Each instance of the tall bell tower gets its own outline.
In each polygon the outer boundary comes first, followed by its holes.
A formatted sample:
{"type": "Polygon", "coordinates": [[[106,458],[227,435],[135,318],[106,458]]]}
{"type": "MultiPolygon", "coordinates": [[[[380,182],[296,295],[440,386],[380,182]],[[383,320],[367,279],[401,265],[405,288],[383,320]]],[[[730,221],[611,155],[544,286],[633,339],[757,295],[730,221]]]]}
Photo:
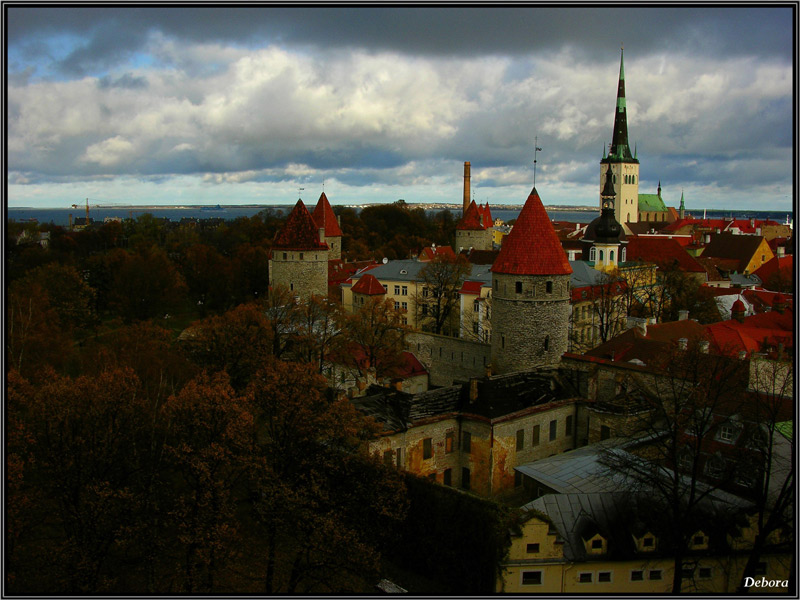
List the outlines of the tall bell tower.
{"type": "Polygon", "coordinates": [[[619,80],[612,141],[606,156],[604,147],[603,157],[601,162],[600,190],[605,189],[608,170],[606,166],[611,165],[610,174],[615,192],[615,218],[621,224],[638,222],[639,161],[630,149],[628,135],[623,57],[623,50],[621,49],[619,80]]]}

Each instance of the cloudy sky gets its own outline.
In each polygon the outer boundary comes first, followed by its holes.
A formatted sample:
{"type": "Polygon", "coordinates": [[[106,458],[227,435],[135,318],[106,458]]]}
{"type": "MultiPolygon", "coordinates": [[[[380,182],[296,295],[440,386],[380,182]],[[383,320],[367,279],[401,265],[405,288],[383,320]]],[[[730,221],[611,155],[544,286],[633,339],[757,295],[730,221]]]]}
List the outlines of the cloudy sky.
{"type": "Polygon", "coordinates": [[[87,197],[96,204],[291,204],[299,195],[313,203],[323,188],[333,204],[384,202],[461,202],[464,161],[471,161],[474,199],[495,204],[524,202],[533,182],[534,139],[538,136],[536,186],[546,204],[597,205],[601,154],[611,139],[621,44],[624,48],[629,134],[640,161],[640,192],[654,193],[660,179],[666,204],[676,206],[683,190],[688,208],[786,210],[792,207],[794,13],[791,7],[546,8],[278,7],[7,7],[7,177],[9,206],[64,207],[87,197]]]}

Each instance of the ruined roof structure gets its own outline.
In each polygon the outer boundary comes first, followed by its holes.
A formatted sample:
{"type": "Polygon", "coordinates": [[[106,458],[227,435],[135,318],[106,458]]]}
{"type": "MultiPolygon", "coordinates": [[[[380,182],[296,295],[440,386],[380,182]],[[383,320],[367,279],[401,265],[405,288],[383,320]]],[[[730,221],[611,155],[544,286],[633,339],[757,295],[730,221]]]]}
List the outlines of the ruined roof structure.
{"type": "Polygon", "coordinates": [[[337,219],[327,198],[323,191],[312,214],[312,216],[318,228],[325,228],[325,237],[340,237],[343,235],[337,219]]]}
{"type": "Polygon", "coordinates": [[[319,230],[314,220],[302,201],[298,200],[285,222],[283,227],[276,236],[273,242],[273,249],[290,250],[328,250],[326,242],[320,241],[319,230]]]}
{"type": "Polygon", "coordinates": [[[492,267],[492,273],[530,275],[565,275],[573,272],[569,262],[540,198],[537,190],[533,188],[511,231],[504,240],[499,254],[492,267]]]}

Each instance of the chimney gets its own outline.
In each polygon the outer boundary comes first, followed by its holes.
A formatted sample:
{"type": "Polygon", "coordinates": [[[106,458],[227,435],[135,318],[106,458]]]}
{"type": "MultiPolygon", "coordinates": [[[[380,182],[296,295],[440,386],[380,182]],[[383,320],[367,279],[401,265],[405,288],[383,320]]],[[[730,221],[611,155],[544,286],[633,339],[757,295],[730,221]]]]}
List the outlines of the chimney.
{"type": "Polygon", "coordinates": [[[709,345],[710,345],[708,340],[701,340],[699,343],[699,348],[702,353],[706,353],[706,355],[709,351],[709,345]]]}
{"type": "Polygon", "coordinates": [[[478,385],[478,377],[474,377],[469,379],[469,402],[472,403],[477,399],[479,394],[478,385]]]}
{"type": "Polygon", "coordinates": [[[688,346],[688,339],[686,338],[679,338],[677,341],[679,350],[686,350],[688,346]]]}
{"type": "Polygon", "coordinates": [[[755,227],[755,219],[751,217],[749,221],[750,223],[750,227],[755,227]]]}
{"type": "Polygon", "coordinates": [[[323,228],[319,228],[319,238],[320,242],[325,242],[325,231],[324,226],[323,228]]]}
{"type": "Polygon", "coordinates": [[[680,321],[684,321],[688,319],[689,310],[679,310],[678,313],[678,320],[680,321]]]}
{"type": "Polygon", "coordinates": [[[648,327],[647,320],[645,319],[637,323],[637,327],[639,330],[642,336],[646,336],[647,334],[647,329],[648,327]]]}
{"type": "Polygon", "coordinates": [[[465,214],[470,203],[470,162],[468,161],[464,163],[464,178],[463,201],[463,209],[462,216],[465,214]]]}
{"type": "Polygon", "coordinates": [[[782,258],[785,256],[785,247],[779,244],[776,248],[776,253],[777,257],[782,258]]]}

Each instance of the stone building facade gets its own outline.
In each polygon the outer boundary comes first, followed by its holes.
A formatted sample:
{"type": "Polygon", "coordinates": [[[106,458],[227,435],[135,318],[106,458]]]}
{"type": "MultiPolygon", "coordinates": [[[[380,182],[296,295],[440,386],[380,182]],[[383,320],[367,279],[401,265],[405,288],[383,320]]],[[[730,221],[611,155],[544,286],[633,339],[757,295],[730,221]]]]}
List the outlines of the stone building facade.
{"type": "Polygon", "coordinates": [[[473,249],[478,250],[491,250],[493,247],[492,223],[484,223],[484,216],[474,201],[471,201],[461,220],[458,223],[456,227],[456,240],[455,249],[457,253],[463,250],[473,249]]]}
{"type": "Polygon", "coordinates": [[[329,260],[337,260],[341,259],[342,233],[338,219],[334,213],[325,193],[323,191],[312,214],[314,221],[319,229],[324,229],[324,240],[329,249],[329,260]]]}

